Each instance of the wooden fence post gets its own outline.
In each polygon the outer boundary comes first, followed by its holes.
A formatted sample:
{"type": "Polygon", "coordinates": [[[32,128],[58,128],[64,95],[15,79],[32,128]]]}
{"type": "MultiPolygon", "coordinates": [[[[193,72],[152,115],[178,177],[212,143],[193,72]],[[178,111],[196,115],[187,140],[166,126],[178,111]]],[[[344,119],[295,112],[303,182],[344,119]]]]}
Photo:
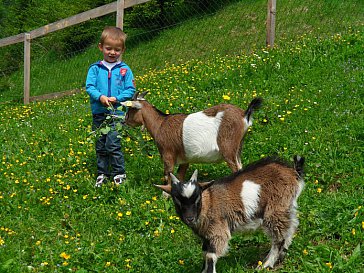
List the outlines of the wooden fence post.
{"type": "Polygon", "coordinates": [[[124,12],[125,4],[125,0],[117,0],[117,7],[116,22],[116,26],[122,29],[123,31],[123,24],[124,12]]]}
{"type": "Polygon", "coordinates": [[[30,92],[30,59],[31,49],[30,51],[31,45],[31,36],[29,33],[25,33],[24,38],[24,104],[29,104],[30,92]]]}
{"type": "Polygon", "coordinates": [[[276,0],[268,0],[267,22],[267,30],[266,43],[267,47],[272,48],[274,47],[275,32],[276,10],[276,0]]]}

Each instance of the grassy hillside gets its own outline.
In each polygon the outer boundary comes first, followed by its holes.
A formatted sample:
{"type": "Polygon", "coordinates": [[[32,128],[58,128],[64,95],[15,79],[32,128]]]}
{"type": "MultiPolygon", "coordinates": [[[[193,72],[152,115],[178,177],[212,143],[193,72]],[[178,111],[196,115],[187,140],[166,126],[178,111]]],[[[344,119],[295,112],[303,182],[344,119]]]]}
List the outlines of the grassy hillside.
{"type": "MultiPolygon", "coordinates": [[[[193,59],[201,59],[212,58],[217,55],[236,55],[249,53],[265,46],[267,2],[266,0],[226,1],[231,3],[218,10],[213,14],[206,16],[187,19],[183,24],[175,25],[168,29],[135,34],[134,29],[125,29],[129,36],[126,53],[124,59],[138,76],[142,76],[150,69],[163,69],[166,63],[180,64],[193,59]]],[[[355,28],[362,25],[364,21],[364,2],[359,0],[348,0],[318,1],[314,0],[298,1],[280,0],[277,4],[276,29],[276,43],[277,47],[284,46],[288,41],[297,39],[301,36],[311,33],[316,36],[326,37],[339,33],[347,32],[350,27],[355,28]]],[[[78,51],[75,47],[75,56],[55,56],[51,48],[43,48],[38,39],[32,40],[32,51],[45,51],[44,57],[39,60],[32,60],[31,83],[31,96],[48,93],[64,91],[82,87],[84,83],[88,66],[100,58],[100,53],[96,47],[98,37],[95,37],[95,46],[84,52],[78,51]]],[[[22,71],[14,74],[9,78],[0,78],[0,102],[16,99],[21,100],[23,93],[23,78],[22,71]]],[[[100,32],[104,26],[100,25],[100,32]]]]}
{"type": "MultiPolygon", "coordinates": [[[[258,96],[264,99],[264,106],[255,116],[254,124],[245,141],[242,157],[244,165],[267,155],[278,154],[289,162],[296,153],[306,158],[306,186],[298,202],[300,209],[300,226],[285,260],[274,272],[363,272],[362,245],[364,233],[363,140],[363,105],[364,27],[352,27],[340,34],[319,38],[312,34],[301,37],[293,42],[282,43],[279,49],[272,51],[256,50],[254,54],[243,54],[236,56],[217,55],[203,60],[192,59],[182,64],[168,64],[163,69],[153,70],[137,78],[139,91],[150,91],[148,99],[162,111],[171,113],[180,112],[189,113],[217,103],[230,102],[245,108],[252,98],[258,96]]],[[[2,152],[0,170],[0,272],[181,272],[186,273],[198,272],[201,267],[201,243],[176,216],[171,200],[163,199],[160,192],[152,186],[162,180],[162,164],[154,144],[147,134],[142,135],[138,129],[126,129],[123,141],[128,179],[126,183],[119,187],[109,184],[97,189],[93,187],[95,176],[95,159],[88,98],[84,92],[64,99],[35,103],[26,106],[12,103],[2,104],[0,114],[0,144],[2,152]]],[[[254,272],[259,260],[263,260],[269,248],[269,243],[262,233],[235,236],[231,242],[229,254],[218,261],[217,272],[254,272]]],[[[209,165],[195,164],[188,172],[198,168],[202,181],[230,174],[226,164],[209,165]]]]}

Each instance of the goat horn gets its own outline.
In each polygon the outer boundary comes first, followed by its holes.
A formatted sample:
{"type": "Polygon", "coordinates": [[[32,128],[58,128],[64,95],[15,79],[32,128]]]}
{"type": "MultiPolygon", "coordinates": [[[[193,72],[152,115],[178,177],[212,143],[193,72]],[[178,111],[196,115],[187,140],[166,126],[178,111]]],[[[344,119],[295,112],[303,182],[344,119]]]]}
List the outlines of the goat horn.
{"type": "Polygon", "coordinates": [[[132,99],[133,100],[137,100],[139,93],[139,91],[136,91],[133,96],[132,99]]]}
{"type": "Polygon", "coordinates": [[[141,94],[140,94],[139,98],[145,98],[143,97],[150,92],[146,91],[145,91],[141,94]]]}
{"type": "Polygon", "coordinates": [[[181,182],[171,173],[170,174],[172,182],[177,184],[181,182]]]}
{"type": "Polygon", "coordinates": [[[198,170],[196,169],[192,175],[190,179],[190,181],[194,182],[198,182],[197,181],[198,170]]]}

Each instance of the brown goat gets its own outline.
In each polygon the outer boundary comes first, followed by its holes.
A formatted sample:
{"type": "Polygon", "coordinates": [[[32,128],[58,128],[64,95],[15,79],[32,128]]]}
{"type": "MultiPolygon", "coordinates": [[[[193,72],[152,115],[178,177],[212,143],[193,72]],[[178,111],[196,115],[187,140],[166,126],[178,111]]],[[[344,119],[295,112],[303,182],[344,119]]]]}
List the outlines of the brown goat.
{"type": "Polygon", "coordinates": [[[186,172],[190,163],[209,163],[225,161],[233,172],[235,172],[242,168],[241,159],[241,151],[244,137],[248,129],[252,124],[252,115],[254,111],[259,108],[262,102],[262,98],[255,98],[249,105],[247,110],[245,111],[231,104],[220,104],[207,109],[203,111],[190,114],[176,114],[166,115],[157,109],[144,99],[146,92],[140,95],[137,91],[132,100],[121,103],[125,106],[129,107],[125,120],[126,124],[133,127],[140,126],[144,126],[153,138],[157,146],[163,162],[164,162],[164,176],[166,181],[170,184],[170,178],[169,173],[172,173],[175,165],[179,165],[177,175],[179,179],[184,180],[186,172]]]}
{"type": "Polygon", "coordinates": [[[283,258],[291,243],[298,224],[296,212],[298,198],[304,186],[303,175],[303,169],[304,159],[298,156],[294,156],[294,168],[278,159],[272,158],[263,159],[227,177],[210,182],[201,183],[197,182],[197,170],[188,182],[181,182],[171,174],[173,185],[155,185],[172,196],[176,211],[181,220],[203,239],[203,249],[205,261],[203,273],[216,273],[215,266],[218,258],[225,254],[228,248],[228,243],[232,234],[237,231],[252,230],[261,227],[271,239],[271,249],[262,266],[263,268],[273,267],[277,261],[283,258]]]}

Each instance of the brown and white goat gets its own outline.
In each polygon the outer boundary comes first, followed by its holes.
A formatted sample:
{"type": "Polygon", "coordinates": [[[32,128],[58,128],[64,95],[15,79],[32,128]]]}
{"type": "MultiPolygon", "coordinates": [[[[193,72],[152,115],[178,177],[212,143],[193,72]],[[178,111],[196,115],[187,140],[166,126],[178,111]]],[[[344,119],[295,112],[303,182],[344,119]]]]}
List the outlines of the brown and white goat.
{"type": "Polygon", "coordinates": [[[123,105],[129,107],[124,121],[129,126],[134,127],[143,125],[154,139],[164,164],[164,177],[166,182],[171,183],[169,173],[173,173],[175,165],[179,165],[177,175],[179,179],[184,180],[186,172],[190,163],[209,163],[226,161],[230,169],[235,172],[242,168],[241,159],[241,151],[244,137],[248,129],[252,124],[252,115],[254,111],[259,108],[262,102],[262,98],[256,98],[251,101],[246,111],[230,104],[220,104],[196,113],[188,114],[176,114],[166,115],[157,109],[143,98],[147,92],[140,94],[136,92],[131,101],[122,102],[123,105]]]}
{"type": "Polygon", "coordinates": [[[282,259],[286,251],[290,245],[298,224],[296,212],[298,198],[304,186],[303,175],[303,169],[304,159],[295,155],[293,168],[279,160],[274,158],[263,159],[227,177],[214,181],[202,183],[197,182],[197,169],[187,183],[181,182],[171,173],[172,185],[155,185],[161,189],[171,195],[178,215],[194,232],[202,238],[205,263],[202,273],[216,273],[215,266],[218,258],[225,254],[228,248],[228,243],[233,232],[254,229],[261,227],[271,239],[271,249],[262,266],[263,268],[273,267],[277,261],[282,259]]]}

